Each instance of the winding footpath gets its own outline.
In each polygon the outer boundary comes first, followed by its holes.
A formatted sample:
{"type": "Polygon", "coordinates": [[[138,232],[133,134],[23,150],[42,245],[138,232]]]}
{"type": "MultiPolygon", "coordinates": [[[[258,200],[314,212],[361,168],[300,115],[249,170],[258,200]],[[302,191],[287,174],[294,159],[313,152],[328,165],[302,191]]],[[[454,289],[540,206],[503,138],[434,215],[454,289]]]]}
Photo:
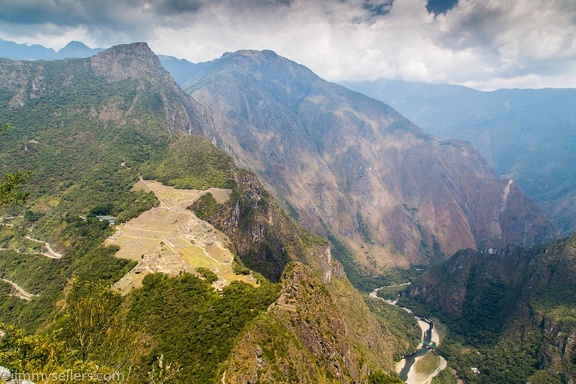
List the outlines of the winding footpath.
{"type": "Polygon", "coordinates": [[[33,238],[28,235],[24,237],[28,240],[35,242],[40,243],[44,245],[47,251],[48,252],[39,253],[46,257],[54,259],[58,259],[62,258],[63,255],[54,251],[51,247],[49,243],[36,239],[33,238]]]}
{"type": "MultiPolygon", "coordinates": [[[[397,363],[396,370],[402,379],[408,384],[430,384],[433,378],[439,374],[443,370],[447,367],[447,361],[441,356],[437,355],[437,365],[433,372],[428,373],[418,372],[418,362],[428,354],[433,352],[425,348],[423,342],[426,341],[435,343],[437,346],[440,342],[440,338],[438,333],[431,320],[417,317],[415,317],[422,332],[422,342],[418,347],[417,351],[407,356],[397,363]]],[[[374,289],[369,295],[372,298],[379,299],[391,305],[397,306],[397,300],[389,300],[379,297],[377,294],[380,289],[387,287],[387,286],[374,289]]],[[[411,314],[413,313],[409,308],[400,307],[411,314]]],[[[401,286],[408,285],[411,283],[406,283],[393,286],[401,286]]]]}
{"type": "Polygon", "coordinates": [[[1,280],[7,283],[13,287],[16,291],[17,292],[14,296],[26,301],[30,301],[33,297],[37,297],[38,295],[30,293],[25,290],[13,281],[3,278],[1,280]]]}

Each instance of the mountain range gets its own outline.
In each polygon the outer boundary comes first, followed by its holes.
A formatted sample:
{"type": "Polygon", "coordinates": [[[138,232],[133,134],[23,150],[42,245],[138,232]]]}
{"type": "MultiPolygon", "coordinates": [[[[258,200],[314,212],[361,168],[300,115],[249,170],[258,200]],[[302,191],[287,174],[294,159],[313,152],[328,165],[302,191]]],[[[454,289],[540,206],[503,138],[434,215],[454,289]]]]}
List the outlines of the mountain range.
{"type": "Polygon", "coordinates": [[[88,372],[96,366],[104,372],[123,372],[132,376],[122,382],[138,383],[177,375],[176,382],[241,382],[253,377],[280,382],[367,382],[373,374],[393,371],[393,360],[416,346],[402,332],[407,315],[396,309],[397,320],[385,322],[372,315],[362,296],[352,287],[340,263],[332,256],[329,243],[299,226],[274,200],[252,172],[237,167],[230,157],[197,134],[214,130],[214,120],[199,103],[181,90],[145,43],[114,47],[90,58],[55,61],[28,61],[0,60],[1,96],[0,117],[11,124],[0,142],[0,161],[6,172],[19,168],[33,170],[25,188],[30,195],[25,206],[2,206],[0,265],[0,320],[0,365],[16,372],[62,371],[72,366],[88,372]],[[160,235],[182,215],[163,220],[169,201],[135,187],[141,177],[205,193],[189,206],[203,220],[200,229],[188,224],[171,233],[160,235]],[[119,248],[107,242],[117,229],[95,215],[112,215],[136,247],[157,238],[157,246],[144,248],[132,260],[114,257],[119,248]],[[109,286],[129,275],[140,276],[140,284],[122,295],[109,286]],[[223,276],[222,250],[230,251],[233,276],[247,276],[252,285],[223,276]],[[155,229],[137,227],[130,220],[144,213],[154,216],[148,221],[164,223],[155,229]],[[22,344],[44,351],[37,359],[23,353],[22,344]],[[202,191],[218,188],[227,197],[217,200],[202,191]],[[23,332],[38,332],[36,339],[24,336],[23,332]],[[210,235],[226,239],[216,244],[210,235]],[[163,271],[167,276],[150,273],[155,270],[163,271]],[[158,264],[141,264],[156,259],[158,264]]]}
{"type": "Polygon", "coordinates": [[[5,40],[0,38],[0,57],[10,58],[14,60],[54,60],[70,58],[83,58],[91,56],[103,51],[105,49],[99,48],[95,48],[93,49],[78,41],[71,41],[64,47],[57,51],[51,48],[47,48],[39,44],[31,45],[21,44],[5,40]]]}
{"type": "MultiPolygon", "coordinates": [[[[443,141],[426,133],[386,105],[322,80],[306,68],[270,52],[240,51],[207,63],[195,64],[165,56],[160,59],[183,89],[206,108],[213,121],[202,133],[235,158],[238,163],[256,171],[303,225],[342,244],[354,253],[354,264],[376,273],[380,268],[392,265],[426,264],[464,248],[495,248],[511,245],[531,245],[551,240],[556,236],[554,229],[533,203],[526,199],[516,183],[498,179],[474,148],[461,141],[443,141]]],[[[340,255],[341,259],[350,259],[349,255],[340,255]]]]}

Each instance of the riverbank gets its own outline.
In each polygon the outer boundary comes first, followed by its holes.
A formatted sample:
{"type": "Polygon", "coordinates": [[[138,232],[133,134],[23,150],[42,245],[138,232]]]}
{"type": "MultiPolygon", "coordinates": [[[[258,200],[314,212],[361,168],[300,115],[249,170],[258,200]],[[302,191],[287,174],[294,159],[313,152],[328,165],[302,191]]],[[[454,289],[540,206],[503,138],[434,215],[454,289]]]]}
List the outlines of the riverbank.
{"type": "Polygon", "coordinates": [[[408,376],[405,382],[408,384],[430,384],[435,376],[436,376],[447,367],[447,362],[443,357],[436,354],[432,351],[429,351],[425,356],[417,357],[412,369],[408,372],[408,376]]]}
{"type": "MultiPolygon", "coordinates": [[[[447,362],[442,356],[438,355],[432,350],[424,348],[424,340],[429,344],[433,343],[437,346],[441,343],[440,335],[434,324],[431,320],[415,317],[422,332],[421,337],[421,342],[416,351],[412,354],[407,356],[396,364],[395,371],[408,384],[430,384],[435,376],[447,367],[447,362]]],[[[370,297],[379,299],[391,305],[397,305],[397,301],[387,300],[382,298],[377,295],[378,291],[384,287],[376,289],[369,294],[370,297]]],[[[408,308],[400,307],[411,313],[413,313],[408,308]]]]}

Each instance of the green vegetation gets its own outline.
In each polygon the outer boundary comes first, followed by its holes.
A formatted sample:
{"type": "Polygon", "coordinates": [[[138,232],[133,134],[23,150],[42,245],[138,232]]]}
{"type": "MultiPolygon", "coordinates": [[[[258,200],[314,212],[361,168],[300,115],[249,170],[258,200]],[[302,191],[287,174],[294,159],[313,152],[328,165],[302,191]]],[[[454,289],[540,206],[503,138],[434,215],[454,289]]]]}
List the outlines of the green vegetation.
{"type": "Polygon", "coordinates": [[[218,280],[218,278],[216,274],[209,269],[204,267],[198,267],[197,269],[196,267],[196,272],[202,277],[210,284],[218,280]]]}
{"type": "Polygon", "coordinates": [[[250,321],[264,311],[278,296],[278,286],[264,281],[258,289],[244,283],[234,282],[219,294],[205,281],[188,274],[173,278],[158,274],[146,276],[143,288],[133,291],[128,297],[122,297],[103,281],[89,281],[72,278],[67,285],[63,313],[49,331],[31,337],[23,331],[7,325],[0,325],[7,335],[0,338],[0,364],[13,372],[65,372],[68,368],[78,372],[119,372],[127,383],[155,382],[151,379],[170,378],[175,382],[198,383],[217,383],[221,364],[229,357],[236,338],[250,321]]]}
{"type": "Polygon", "coordinates": [[[430,351],[420,359],[414,364],[414,368],[416,372],[426,375],[429,375],[433,373],[439,365],[439,357],[434,352],[430,351]]]}
{"type": "MultiPolygon", "coordinates": [[[[14,204],[23,203],[29,194],[21,191],[19,189],[22,183],[26,181],[30,176],[30,172],[23,172],[18,170],[13,173],[4,174],[0,183],[0,209],[6,204],[14,204]]],[[[4,135],[9,128],[8,124],[4,124],[0,130],[0,137],[4,135]]]]}
{"type": "MultiPolygon", "coordinates": [[[[3,295],[0,301],[0,319],[31,332],[48,323],[58,310],[55,304],[63,298],[63,290],[70,277],[113,283],[134,266],[133,262],[113,258],[117,248],[103,246],[103,240],[114,232],[107,222],[98,220],[94,214],[116,215],[117,223],[125,222],[158,204],[152,193],[130,190],[141,174],[150,169],[182,186],[209,187],[229,187],[233,180],[233,163],[230,157],[218,150],[203,137],[177,137],[169,134],[163,112],[151,110],[154,100],[146,96],[153,80],[142,79],[111,82],[94,74],[85,60],[72,60],[63,65],[59,62],[3,62],[2,71],[20,76],[29,76],[43,80],[41,92],[25,99],[17,108],[9,106],[10,99],[17,97],[18,90],[0,83],[0,120],[11,121],[11,129],[3,129],[0,145],[0,164],[9,172],[1,183],[2,202],[21,202],[23,206],[3,206],[3,217],[14,217],[7,226],[0,227],[0,255],[0,276],[16,282],[30,292],[40,295],[29,302],[3,295]],[[50,259],[41,255],[45,250],[43,244],[27,240],[26,236],[48,242],[54,250],[65,255],[60,259],[50,259]],[[25,194],[17,187],[27,178],[25,194]],[[34,171],[29,175],[16,169],[28,169],[34,171]]],[[[22,84],[26,88],[31,87],[25,77],[22,84]]],[[[28,95],[36,92],[30,88],[24,92],[28,95]]]]}
{"type": "Polygon", "coordinates": [[[371,312],[375,315],[376,319],[388,329],[397,340],[397,345],[395,350],[394,360],[399,361],[407,354],[415,351],[421,340],[421,328],[419,327],[415,317],[400,307],[390,305],[379,300],[373,299],[367,299],[366,302],[371,312]],[[400,345],[402,341],[404,344],[400,345]]]}
{"type": "Polygon", "coordinates": [[[457,384],[456,378],[454,376],[449,368],[442,370],[438,375],[433,378],[432,383],[433,384],[457,384]]]}
{"type": "Polygon", "coordinates": [[[370,292],[377,288],[385,286],[405,283],[411,281],[421,274],[425,271],[425,267],[419,265],[413,266],[409,269],[399,268],[392,268],[378,275],[372,275],[364,268],[357,263],[352,252],[334,236],[329,234],[328,239],[332,246],[332,253],[337,260],[341,262],[352,285],[361,292],[370,292]]]}
{"type": "Polygon", "coordinates": [[[406,285],[399,284],[401,285],[398,285],[384,286],[377,291],[377,296],[384,299],[389,300],[397,300],[402,292],[406,290],[406,285]]]}
{"type": "Polygon", "coordinates": [[[562,382],[560,378],[554,376],[543,370],[540,370],[530,377],[529,381],[533,384],[561,384],[562,382]]]}
{"type": "Polygon", "coordinates": [[[400,384],[404,382],[400,379],[401,378],[391,376],[381,371],[376,372],[369,375],[368,380],[369,384],[400,384]]]}
{"type": "MultiPolygon", "coordinates": [[[[224,288],[221,295],[212,288],[208,282],[187,274],[174,278],[158,274],[145,276],[143,288],[136,291],[128,301],[128,319],[137,324],[140,329],[153,338],[155,346],[148,352],[150,357],[163,355],[167,361],[178,362],[181,367],[180,382],[195,383],[213,383],[220,382],[217,373],[220,365],[227,359],[236,338],[250,320],[266,309],[278,296],[278,286],[264,281],[258,289],[244,283],[234,282],[224,288]]],[[[149,367],[143,367],[136,374],[143,378],[149,367]]]]}
{"type": "Polygon", "coordinates": [[[157,180],[165,184],[180,188],[204,190],[211,187],[220,188],[233,188],[235,184],[233,175],[235,166],[232,158],[213,146],[208,139],[199,136],[183,135],[171,144],[169,150],[162,154],[158,154],[143,170],[144,178],[157,180]]]}
{"type": "Polygon", "coordinates": [[[569,357],[573,347],[560,351],[558,345],[566,345],[566,335],[573,333],[576,328],[576,289],[573,282],[576,278],[576,259],[574,255],[576,237],[572,237],[540,248],[508,250],[504,257],[466,251],[458,253],[445,265],[431,268],[415,285],[417,289],[422,284],[433,289],[414,298],[402,297],[402,303],[420,313],[431,313],[447,325],[450,332],[437,351],[448,360],[449,364],[466,383],[525,383],[532,375],[538,380],[556,382],[574,376],[574,362],[569,357]],[[479,369],[480,375],[471,371],[473,367],[479,369]]]}
{"type": "Polygon", "coordinates": [[[359,290],[363,292],[370,292],[376,288],[387,285],[387,281],[385,277],[381,276],[369,276],[366,270],[355,261],[354,256],[350,250],[338,240],[336,236],[330,235],[327,237],[332,245],[332,253],[337,260],[341,262],[351,283],[359,290]]]}
{"type": "Polygon", "coordinates": [[[214,198],[212,194],[208,192],[200,197],[198,200],[196,200],[192,206],[192,209],[199,219],[207,221],[212,215],[216,213],[220,205],[217,202],[214,198]]]}
{"type": "Polygon", "coordinates": [[[30,173],[28,172],[23,172],[18,170],[13,173],[6,174],[2,177],[2,181],[0,183],[0,208],[4,205],[9,203],[16,204],[24,202],[28,195],[29,194],[24,192],[18,191],[22,183],[29,179],[30,173]]]}

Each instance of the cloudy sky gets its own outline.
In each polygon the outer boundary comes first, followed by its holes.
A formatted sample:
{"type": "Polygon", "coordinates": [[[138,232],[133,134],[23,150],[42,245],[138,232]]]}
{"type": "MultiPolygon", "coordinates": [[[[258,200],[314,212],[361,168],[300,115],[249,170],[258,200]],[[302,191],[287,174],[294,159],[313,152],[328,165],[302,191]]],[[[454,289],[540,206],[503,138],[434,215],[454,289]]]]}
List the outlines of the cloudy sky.
{"type": "Polygon", "coordinates": [[[146,41],[156,53],[171,55],[195,62],[213,60],[225,52],[243,49],[271,49],[282,55],[307,66],[326,79],[333,81],[389,78],[440,83],[456,83],[483,89],[507,88],[576,87],[576,0],[0,0],[0,38],[26,44],[38,43],[57,50],[73,39],[81,41],[92,47],[104,47],[127,42],[146,41]]]}

